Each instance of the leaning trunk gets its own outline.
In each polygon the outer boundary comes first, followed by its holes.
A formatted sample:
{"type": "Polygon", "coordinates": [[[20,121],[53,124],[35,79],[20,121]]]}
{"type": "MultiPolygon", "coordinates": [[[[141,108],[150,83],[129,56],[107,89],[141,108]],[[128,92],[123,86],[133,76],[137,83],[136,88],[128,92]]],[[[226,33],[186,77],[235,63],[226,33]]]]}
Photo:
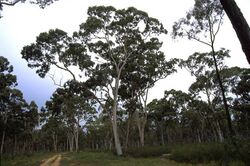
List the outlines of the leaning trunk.
{"type": "Polygon", "coordinates": [[[245,54],[249,64],[250,64],[250,30],[249,26],[240,9],[234,0],[220,0],[221,3],[227,15],[228,16],[240,42],[243,50],[245,54]]]}
{"type": "Polygon", "coordinates": [[[234,132],[232,126],[232,121],[230,115],[229,108],[227,102],[227,100],[225,94],[225,90],[223,86],[219,71],[216,58],[215,55],[215,53],[213,45],[212,46],[212,54],[213,58],[216,71],[216,73],[218,81],[222,96],[224,106],[226,114],[227,121],[228,127],[230,137],[231,139],[234,135],[234,132]]]}

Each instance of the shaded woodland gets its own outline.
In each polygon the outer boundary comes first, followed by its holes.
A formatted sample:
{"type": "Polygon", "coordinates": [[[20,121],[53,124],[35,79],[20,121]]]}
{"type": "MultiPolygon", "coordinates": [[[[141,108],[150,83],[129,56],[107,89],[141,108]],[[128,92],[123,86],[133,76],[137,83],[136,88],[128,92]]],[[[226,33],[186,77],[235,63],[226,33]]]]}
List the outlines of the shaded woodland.
{"type": "MultiPolygon", "coordinates": [[[[65,151],[93,150],[108,151],[114,151],[118,155],[126,154],[129,149],[158,146],[167,146],[179,144],[202,143],[229,143],[236,147],[235,153],[240,153],[236,148],[249,147],[249,143],[242,146],[242,142],[248,142],[250,138],[250,68],[228,67],[224,60],[230,57],[230,52],[227,48],[215,49],[216,41],[224,16],[224,11],[219,1],[201,0],[196,0],[193,8],[182,18],[174,23],[171,33],[173,38],[184,38],[197,41],[197,45],[204,44],[211,48],[211,52],[195,52],[186,59],[167,59],[165,55],[161,50],[162,42],[160,38],[165,37],[168,32],[160,21],[151,17],[145,12],[132,7],[125,9],[116,9],[111,6],[94,6],[87,9],[88,17],[71,36],[61,29],[53,29],[39,34],[34,42],[22,48],[21,55],[27,61],[28,67],[32,68],[42,78],[49,76],[58,87],[51,97],[42,108],[38,108],[35,101],[28,103],[24,99],[21,91],[16,88],[18,82],[16,76],[12,73],[13,68],[6,57],[0,57],[0,76],[1,156],[15,156],[19,154],[30,154],[34,152],[65,151]],[[164,94],[163,98],[148,101],[148,92],[155,86],[156,82],[176,73],[181,70],[188,70],[190,74],[196,80],[189,86],[188,93],[167,87],[161,87],[164,94]],[[52,67],[69,74],[71,78],[64,83],[58,82],[54,76],[49,73],[52,67]]],[[[243,151],[244,155],[248,155],[250,151],[243,151]]]]}

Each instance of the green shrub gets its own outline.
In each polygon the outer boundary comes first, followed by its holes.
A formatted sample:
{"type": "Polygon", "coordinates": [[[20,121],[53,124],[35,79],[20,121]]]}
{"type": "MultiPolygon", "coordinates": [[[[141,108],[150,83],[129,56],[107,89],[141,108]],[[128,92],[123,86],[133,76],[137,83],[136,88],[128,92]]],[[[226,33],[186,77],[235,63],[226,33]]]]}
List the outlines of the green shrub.
{"type": "Polygon", "coordinates": [[[235,137],[234,142],[233,144],[232,141],[229,141],[225,142],[225,148],[224,161],[241,161],[247,164],[250,163],[250,140],[244,139],[236,138],[235,137]]]}
{"type": "Polygon", "coordinates": [[[222,159],[224,155],[224,148],[223,144],[217,143],[211,143],[207,144],[191,144],[177,145],[172,148],[172,152],[170,158],[171,159],[172,159],[179,162],[198,163],[204,163],[212,161],[218,161],[222,159]]]}
{"type": "Polygon", "coordinates": [[[150,147],[148,146],[144,146],[146,147],[136,148],[130,148],[126,150],[125,155],[131,156],[134,157],[154,157],[163,156],[161,155],[166,154],[170,153],[170,148],[163,146],[154,146],[150,147]]]}

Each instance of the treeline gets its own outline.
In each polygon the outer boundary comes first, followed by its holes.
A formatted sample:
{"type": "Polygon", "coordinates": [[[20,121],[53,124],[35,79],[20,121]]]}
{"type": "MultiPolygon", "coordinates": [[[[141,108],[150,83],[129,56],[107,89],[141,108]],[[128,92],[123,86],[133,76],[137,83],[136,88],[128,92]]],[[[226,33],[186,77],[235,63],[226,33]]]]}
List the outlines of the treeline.
{"type": "Polygon", "coordinates": [[[38,108],[35,102],[33,101],[29,103],[26,102],[21,91],[16,89],[17,83],[16,76],[12,74],[13,68],[9,63],[7,59],[1,56],[0,57],[0,108],[1,124],[0,128],[1,132],[1,157],[3,153],[7,154],[11,154],[15,155],[19,153],[24,153],[27,151],[32,151],[34,147],[33,147],[35,143],[33,138],[34,132],[35,127],[39,125],[39,117],[38,108]]]}
{"type": "MultiPolygon", "coordinates": [[[[112,125],[107,112],[102,112],[98,111],[98,104],[93,103],[82,96],[78,96],[67,88],[58,88],[44,108],[39,111],[34,101],[29,104],[23,99],[21,92],[13,87],[16,82],[15,76],[11,74],[12,68],[8,63],[6,58],[1,57],[1,66],[4,70],[1,71],[1,80],[5,80],[5,87],[1,87],[1,107],[1,147],[2,153],[14,155],[18,154],[29,153],[36,151],[74,151],[90,149],[99,150],[114,150],[114,142],[112,130],[112,125]]],[[[122,146],[125,151],[129,148],[148,146],[165,145],[169,145],[183,143],[197,143],[222,142],[229,137],[224,108],[221,97],[214,70],[209,71],[205,70],[206,74],[196,77],[196,81],[190,86],[188,94],[179,90],[166,90],[163,98],[154,100],[147,104],[147,111],[143,112],[140,108],[139,104],[121,102],[118,109],[117,116],[118,130],[122,146]]],[[[249,139],[250,135],[250,117],[249,113],[250,83],[250,69],[236,67],[228,68],[224,68],[221,73],[228,98],[233,127],[237,137],[243,139],[249,139]]],[[[182,64],[189,62],[186,59],[182,64]]],[[[191,55],[188,59],[192,58],[196,59],[191,55]]],[[[199,56],[204,56],[204,54],[199,54],[199,56]]]]}

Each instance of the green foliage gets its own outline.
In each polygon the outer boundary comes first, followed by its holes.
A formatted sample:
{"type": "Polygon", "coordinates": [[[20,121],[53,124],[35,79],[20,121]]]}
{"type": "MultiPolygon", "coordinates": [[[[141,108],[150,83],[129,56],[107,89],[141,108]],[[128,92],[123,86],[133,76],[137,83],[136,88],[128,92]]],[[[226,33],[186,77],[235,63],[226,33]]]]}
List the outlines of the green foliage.
{"type": "Polygon", "coordinates": [[[4,89],[8,87],[13,87],[17,85],[16,78],[16,76],[12,74],[13,70],[13,67],[5,57],[1,56],[0,57],[0,90],[3,92],[4,89]]]}
{"type": "Polygon", "coordinates": [[[170,149],[169,147],[161,146],[143,146],[145,147],[136,148],[132,148],[126,149],[128,150],[124,153],[129,156],[138,158],[139,156],[139,158],[150,157],[159,157],[163,155],[163,154],[167,154],[170,153],[170,149]]]}
{"type": "Polygon", "coordinates": [[[239,161],[243,162],[247,164],[250,163],[250,157],[249,159],[250,153],[250,140],[248,139],[234,138],[234,142],[230,141],[225,142],[225,154],[223,160],[224,162],[233,161],[239,161]]]}
{"type": "Polygon", "coordinates": [[[195,3],[193,8],[188,12],[187,11],[186,17],[182,18],[178,21],[174,23],[173,27],[173,31],[172,34],[173,38],[180,37],[186,37],[189,39],[194,39],[207,45],[211,45],[213,42],[215,35],[217,34],[221,24],[222,24],[222,19],[224,15],[224,12],[222,7],[219,1],[211,0],[195,0],[195,3]],[[203,39],[208,37],[206,33],[210,33],[213,35],[211,36],[210,36],[212,40],[210,40],[204,41],[203,39]]]}
{"type": "Polygon", "coordinates": [[[198,163],[201,163],[213,161],[218,161],[222,159],[222,156],[224,156],[224,148],[223,144],[215,143],[210,143],[208,144],[189,144],[177,145],[172,148],[170,159],[172,159],[179,162],[198,163]]]}
{"type": "Polygon", "coordinates": [[[233,145],[231,141],[228,141],[224,143],[220,143],[192,144],[188,144],[176,145],[172,147],[170,159],[180,162],[193,163],[195,164],[200,163],[208,163],[212,161],[216,161],[216,163],[223,165],[227,164],[234,165],[244,165],[250,162],[249,156],[250,154],[250,145],[249,140],[238,140],[240,139],[236,140],[235,141],[233,145]]]}

